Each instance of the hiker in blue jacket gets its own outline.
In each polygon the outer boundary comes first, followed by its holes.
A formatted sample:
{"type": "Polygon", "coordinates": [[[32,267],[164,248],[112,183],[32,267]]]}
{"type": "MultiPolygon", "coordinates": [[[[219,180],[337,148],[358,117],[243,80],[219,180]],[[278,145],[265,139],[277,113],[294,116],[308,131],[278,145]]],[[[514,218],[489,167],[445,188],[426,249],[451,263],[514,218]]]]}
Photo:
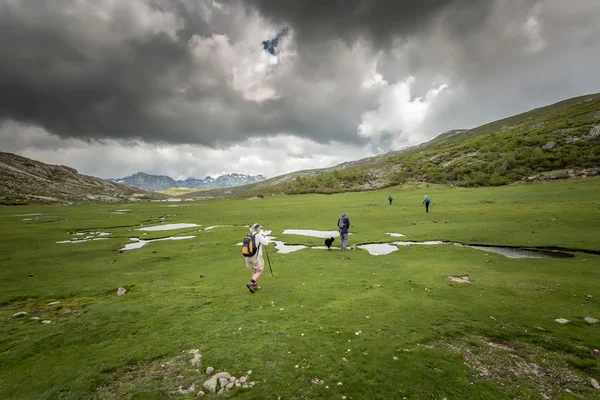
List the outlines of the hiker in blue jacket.
{"type": "Polygon", "coordinates": [[[391,205],[392,205],[393,196],[392,198],[391,194],[388,198],[390,206],[391,205]]]}
{"type": "Polygon", "coordinates": [[[350,225],[350,221],[348,215],[344,212],[341,217],[338,220],[338,225],[340,236],[341,248],[342,250],[346,250],[348,239],[348,232],[350,225]]]}
{"type": "Polygon", "coordinates": [[[423,202],[424,205],[425,203],[426,211],[428,214],[428,209],[431,201],[427,195],[425,195],[423,202]]]}

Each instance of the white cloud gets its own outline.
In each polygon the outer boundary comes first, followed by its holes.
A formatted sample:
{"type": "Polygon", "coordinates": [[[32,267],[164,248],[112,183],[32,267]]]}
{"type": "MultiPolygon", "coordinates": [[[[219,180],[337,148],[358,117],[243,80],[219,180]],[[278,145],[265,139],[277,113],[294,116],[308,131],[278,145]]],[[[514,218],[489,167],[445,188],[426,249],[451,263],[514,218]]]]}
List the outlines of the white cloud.
{"type": "Polygon", "coordinates": [[[381,86],[381,91],[377,108],[363,113],[358,130],[360,136],[376,140],[383,135],[392,135],[392,142],[398,142],[412,144],[417,141],[425,138],[422,128],[422,124],[426,117],[430,106],[447,86],[443,84],[429,90],[424,97],[412,98],[411,89],[415,82],[415,78],[411,77],[390,85],[378,74],[369,82],[375,82],[370,86],[381,86]]]}
{"type": "Polygon", "coordinates": [[[253,138],[225,149],[212,149],[195,145],[148,144],[143,142],[106,140],[87,142],[75,139],[60,139],[39,128],[33,127],[25,127],[15,123],[6,123],[0,126],[0,140],[7,145],[2,150],[16,153],[25,157],[52,164],[66,164],[76,169],[83,174],[106,178],[120,178],[139,172],[170,176],[175,179],[185,179],[189,177],[202,178],[208,175],[213,177],[234,172],[256,175],[261,174],[270,177],[298,170],[329,167],[343,162],[354,160],[372,155],[364,149],[352,145],[334,142],[328,145],[319,144],[311,140],[288,135],[282,135],[266,138],[253,138]]]}

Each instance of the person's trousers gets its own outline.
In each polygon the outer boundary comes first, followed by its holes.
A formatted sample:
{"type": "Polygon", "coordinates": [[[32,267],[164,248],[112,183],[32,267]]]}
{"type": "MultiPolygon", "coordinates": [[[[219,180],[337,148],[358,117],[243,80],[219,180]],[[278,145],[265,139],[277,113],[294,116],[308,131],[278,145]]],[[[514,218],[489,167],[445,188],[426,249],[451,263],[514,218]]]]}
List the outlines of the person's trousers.
{"type": "Polygon", "coordinates": [[[348,240],[348,233],[340,233],[341,250],[342,249],[346,249],[347,244],[348,240]]]}
{"type": "Polygon", "coordinates": [[[426,212],[428,212],[429,204],[430,203],[425,203],[426,208],[426,212]]]}

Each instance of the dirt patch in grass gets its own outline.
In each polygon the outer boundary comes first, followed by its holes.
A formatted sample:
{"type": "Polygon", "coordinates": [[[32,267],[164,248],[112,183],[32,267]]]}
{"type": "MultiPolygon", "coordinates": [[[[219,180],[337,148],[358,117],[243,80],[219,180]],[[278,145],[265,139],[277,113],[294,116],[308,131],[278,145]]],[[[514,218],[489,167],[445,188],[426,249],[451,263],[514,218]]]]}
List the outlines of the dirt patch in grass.
{"type": "MultiPolygon", "coordinates": [[[[150,394],[166,398],[191,398],[196,397],[197,393],[202,391],[209,395],[210,391],[202,384],[222,371],[214,369],[210,374],[206,374],[206,368],[203,364],[201,350],[195,349],[182,350],[177,356],[160,358],[154,360],[142,362],[126,366],[110,374],[105,385],[99,386],[92,398],[105,400],[128,398],[150,394]]],[[[228,390],[250,390],[256,382],[250,382],[250,376],[240,373],[238,377],[227,375],[232,387],[224,390],[220,390],[219,394],[226,394],[228,390]]]]}
{"type": "Polygon", "coordinates": [[[75,297],[64,299],[29,299],[22,301],[17,301],[6,304],[0,308],[3,314],[10,315],[26,311],[27,315],[19,317],[11,317],[16,321],[34,321],[49,320],[55,322],[66,319],[75,318],[86,311],[86,307],[91,304],[100,301],[96,298],[90,297],[75,297]]]}
{"type": "Polygon", "coordinates": [[[502,389],[511,399],[554,399],[570,393],[575,394],[583,394],[592,390],[589,385],[590,377],[572,367],[580,360],[572,355],[551,351],[536,345],[521,343],[505,343],[485,337],[472,335],[457,339],[451,339],[435,343],[434,347],[446,348],[461,355],[466,365],[475,371],[477,377],[489,381],[502,389]]]}

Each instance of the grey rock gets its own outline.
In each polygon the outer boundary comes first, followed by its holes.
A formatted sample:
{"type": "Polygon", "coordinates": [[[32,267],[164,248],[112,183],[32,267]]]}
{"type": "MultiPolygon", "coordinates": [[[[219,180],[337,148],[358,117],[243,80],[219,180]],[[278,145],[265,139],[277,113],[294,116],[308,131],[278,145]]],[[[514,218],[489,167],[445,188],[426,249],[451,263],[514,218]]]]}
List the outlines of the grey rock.
{"type": "Polygon", "coordinates": [[[600,390],[600,384],[598,384],[598,382],[593,378],[590,379],[591,386],[598,390],[600,390]]]}
{"type": "Polygon", "coordinates": [[[36,321],[41,319],[38,317],[31,317],[30,320],[35,320],[36,321]]]}
{"type": "Polygon", "coordinates": [[[49,324],[52,322],[49,320],[42,320],[41,323],[44,324],[49,324]]]}
{"type": "Polygon", "coordinates": [[[205,394],[205,392],[203,391],[199,391],[196,395],[196,397],[203,397],[205,394]]]}
{"type": "Polygon", "coordinates": [[[599,320],[595,318],[591,317],[585,317],[584,319],[586,323],[591,324],[595,324],[599,322],[599,320]]]}
{"type": "Polygon", "coordinates": [[[212,378],[204,382],[202,386],[208,391],[211,393],[215,393],[216,392],[217,382],[217,378],[213,377],[212,378]]]}
{"type": "Polygon", "coordinates": [[[207,366],[206,373],[207,375],[211,375],[214,371],[214,368],[210,366],[208,368],[207,366]]]}
{"type": "Polygon", "coordinates": [[[27,312],[21,311],[23,312],[18,312],[14,314],[13,313],[13,317],[19,317],[26,316],[27,314],[27,312]]]}
{"type": "Polygon", "coordinates": [[[188,351],[189,354],[193,354],[193,357],[191,361],[190,361],[192,365],[196,365],[200,364],[202,356],[200,353],[199,349],[193,349],[188,351]]]}
{"type": "Polygon", "coordinates": [[[246,382],[248,378],[247,376],[242,376],[239,380],[240,383],[246,383],[246,382]]]}
{"type": "Polygon", "coordinates": [[[219,383],[221,388],[222,388],[226,387],[229,382],[229,380],[224,378],[219,378],[219,383]]]}
{"type": "Polygon", "coordinates": [[[233,388],[235,383],[233,382],[229,382],[226,386],[225,388],[228,390],[232,388],[233,388]]]}
{"type": "Polygon", "coordinates": [[[555,321],[561,324],[565,324],[570,322],[569,320],[562,318],[559,318],[555,319],[555,321]]]}
{"type": "Polygon", "coordinates": [[[555,147],[556,143],[552,141],[548,142],[544,147],[546,149],[551,149],[555,147]]]}
{"type": "Polygon", "coordinates": [[[121,296],[127,293],[127,290],[125,288],[119,287],[117,292],[117,296],[121,296]]]}
{"type": "Polygon", "coordinates": [[[248,370],[247,373],[247,375],[251,375],[252,374],[252,370],[248,370]]]}
{"type": "Polygon", "coordinates": [[[593,354],[600,358],[600,350],[596,349],[593,349],[593,354]]]}
{"type": "Polygon", "coordinates": [[[221,388],[217,393],[217,395],[223,395],[225,393],[225,389],[223,388],[221,388]]]}
{"type": "Polygon", "coordinates": [[[592,295],[588,295],[590,294],[586,295],[586,300],[591,300],[592,299],[592,295]]]}
{"type": "Polygon", "coordinates": [[[600,124],[598,124],[591,128],[588,135],[589,138],[592,139],[600,138],[600,124]]]}
{"type": "Polygon", "coordinates": [[[255,387],[253,386],[257,383],[253,381],[254,382],[250,382],[249,385],[251,387],[255,387]]]}
{"type": "Polygon", "coordinates": [[[50,306],[56,305],[60,304],[60,301],[57,301],[53,302],[47,304],[50,306]]]}
{"type": "Polygon", "coordinates": [[[213,376],[213,378],[220,379],[220,378],[224,378],[228,380],[230,379],[231,375],[227,372],[219,372],[213,376]]]}

